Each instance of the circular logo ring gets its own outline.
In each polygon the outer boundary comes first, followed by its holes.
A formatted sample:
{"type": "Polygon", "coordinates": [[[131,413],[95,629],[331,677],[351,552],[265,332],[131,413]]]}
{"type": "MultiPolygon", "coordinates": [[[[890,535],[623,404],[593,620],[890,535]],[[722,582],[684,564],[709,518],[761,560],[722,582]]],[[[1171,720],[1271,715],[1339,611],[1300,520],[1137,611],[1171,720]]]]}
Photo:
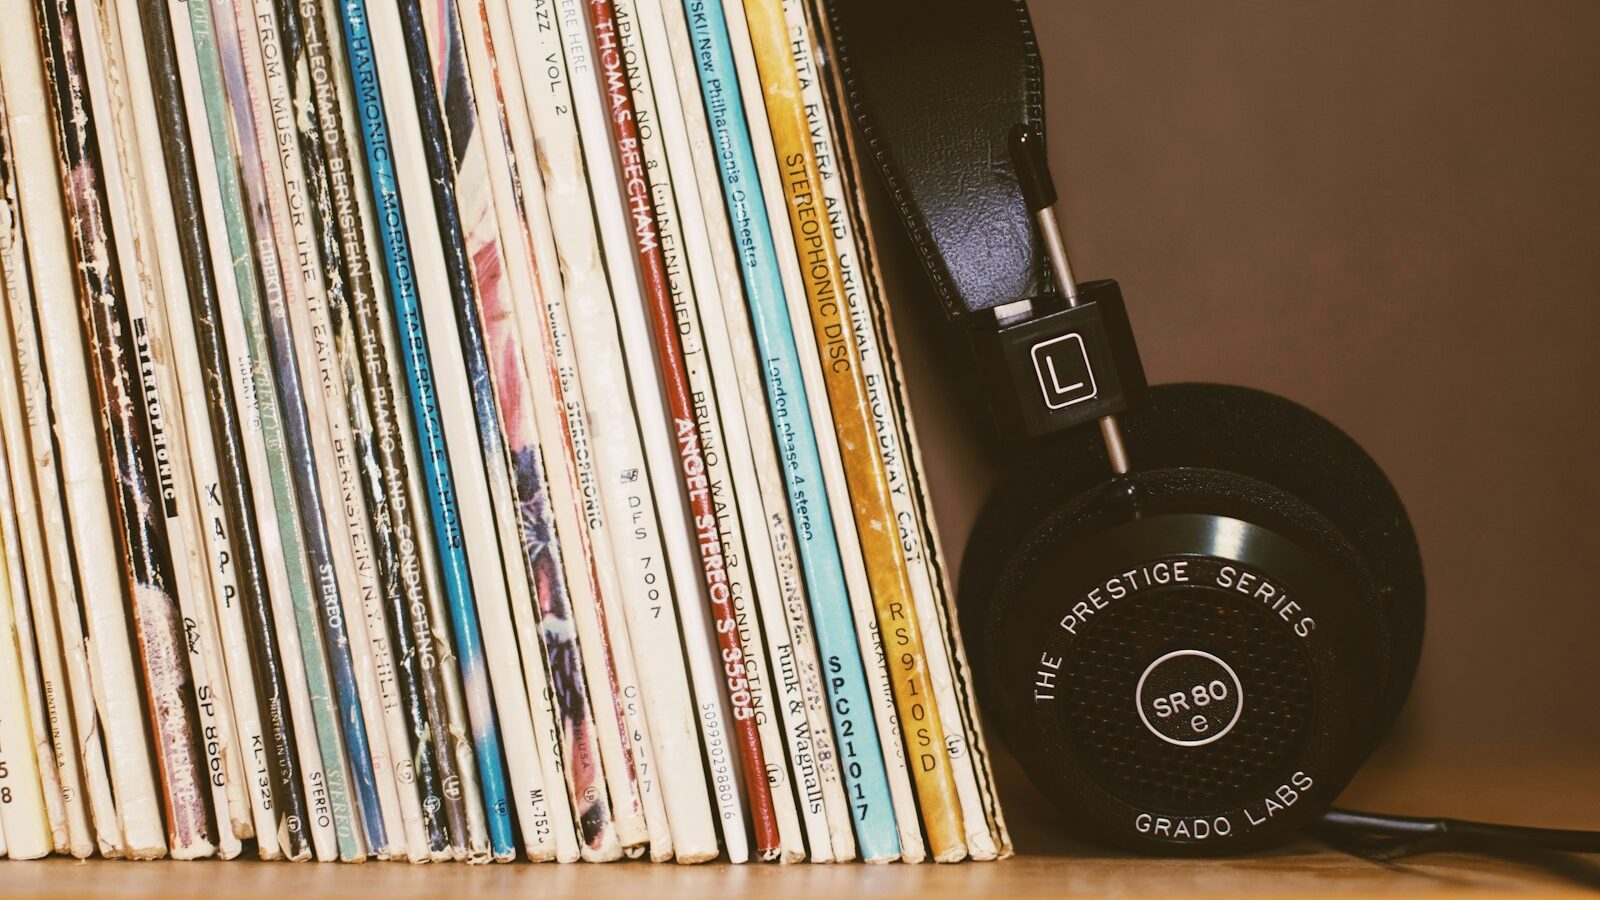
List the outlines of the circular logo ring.
{"type": "Polygon", "coordinates": [[[1170,652],[1159,657],[1147,666],[1136,686],[1136,707],[1142,722],[1149,731],[1162,740],[1174,745],[1186,747],[1201,746],[1215,741],[1227,734],[1240,718],[1244,704],[1241,681],[1234,670],[1222,659],[1206,651],[1184,649],[1170,652]],[[1165,734],[1150,721],[1144,708],[1143,691],[1147,680],[1153,671],[1166,662],[1179,657],[1198,657],[1214,663],[1223,669],[1231,679],[1237,699],[1233,715],[1223,727],[1213,734],[1198,740],[1181,740],[1165,734]]]}

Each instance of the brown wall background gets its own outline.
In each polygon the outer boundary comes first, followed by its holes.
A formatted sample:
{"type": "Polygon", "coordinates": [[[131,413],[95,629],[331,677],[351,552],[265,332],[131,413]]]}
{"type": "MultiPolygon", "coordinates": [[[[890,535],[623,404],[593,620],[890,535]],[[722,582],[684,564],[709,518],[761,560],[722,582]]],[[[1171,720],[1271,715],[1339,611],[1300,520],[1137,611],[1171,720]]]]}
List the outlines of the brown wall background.
{"type": "MultiPolygon", "coordinates": [[[[1429,627],[1419,678],[1400,726],[1381,755],[1383,772],[1357,781],[1360,802],[1381,805],[1422,781],[1432,786],[1414,800],[1431,811],[1481,816],[1485,786],[1436,775],[1441,769],[1494,772],[1523,818],[1600,826],[1600,795],[1552,785],[1517,795],[1518,778],[1562,765],[1600,772],[1600,479],[1600,428],[1595,403],[1600,377],[1600,2],[1437,0],[1311,2],[1032,0],[1032,12],[1045,59],[1051,155],[1076,272],[1120,279],[1152,381],[1219,380],[1272,390],[1311,406],[1351,433],[1384,465],[1412,513],[1429,577],[1429,627]]],[[[920,332],[917,271],[890,260],[899,331],[946,548],[954,565],[994,473],[920,332]]]]}

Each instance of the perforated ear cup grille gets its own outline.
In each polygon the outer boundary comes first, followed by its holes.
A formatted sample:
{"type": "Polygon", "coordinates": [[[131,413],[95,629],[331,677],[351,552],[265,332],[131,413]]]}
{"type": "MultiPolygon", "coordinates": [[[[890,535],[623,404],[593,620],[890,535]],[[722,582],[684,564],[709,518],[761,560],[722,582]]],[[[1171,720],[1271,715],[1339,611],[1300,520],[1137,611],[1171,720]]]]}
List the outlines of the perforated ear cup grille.
{"type": "MultiPolygon", "coordinates": [[[[1134,804],[1160,810],[1207,810],[1229,805],[1242,796],[1270,793],[1300,754],[1307,740],[1310,714],[1316,700],[1311,666],[1304,652],[1265,608],[1239,602],[1238,596],[1201,587],[1154,592],[1112,607],[1094,619],[1076,640],[1075,653],[1062,677],[1063,713],[1072,720],[1068,733],[1075,749],[1108,790],[1134,804]],[[1153,661],[1172,651],[1204,651],[1227,663],[1238,676],[1239,686],[1219,678],[1229,698],[1240,703],[1238,718],[1221,738],[1198,746],[1179,746],[1162,739],[1130,711],[1137,705],[1140,680],[1153,661]]],[[[1196,714],[1201,710],[1186,696],[1191,709],[1176,716],[1196,714]]]]}
{"type": "MultiPolygon", "coordinates": [[[[1382,704],[1376,718],[1384,725],[1398,712],[1416,667],[1422,644],[1424,581],[1416,540],[1401,501],[1377,464],[1349,436],[1311,411],[1287,399],[1243,387],[1209,384],[1171,384],[1152,387],[1146,404],[1119,417],[1135,472],[1190,467],[1239,473],[1287,492],[1324,516],[1356,548],[1376,579],[1378,610],[1390,635],[1382,704]]],[[[961,574],[960,611],[969,641],[985,632],[998,614],[993,601],[1011,595],[1020,576],[1046,548],[1028,539],[1041,521],[1075,497],[1108,480],[1103,444],[1093,429],[1076,429],[1018,451],[1006,464],[1006,476],[985,507],[970,538],[961,574]]],[[[982,684],[984,641],[978,639],[976,660],[982,684]]]]}

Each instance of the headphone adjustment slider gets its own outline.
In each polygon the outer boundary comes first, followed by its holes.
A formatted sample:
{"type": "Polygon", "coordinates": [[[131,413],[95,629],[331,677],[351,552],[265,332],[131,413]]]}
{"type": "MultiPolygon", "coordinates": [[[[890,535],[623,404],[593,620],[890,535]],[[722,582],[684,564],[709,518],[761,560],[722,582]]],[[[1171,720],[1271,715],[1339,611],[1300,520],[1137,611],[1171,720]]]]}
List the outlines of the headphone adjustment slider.
{"type": "Polygon", "coordinates": [[[978,370],[986,383],[990,409],[1002,439],[1010,441],[1031,439],[1121,413],[1142,401],[1148,385],[1118,285],[1112,279],[1078,284],[1076,306],[1055,295],[1032,300],[1032,314],[1019,320],[993,320],[970,330],[978,370]]]}

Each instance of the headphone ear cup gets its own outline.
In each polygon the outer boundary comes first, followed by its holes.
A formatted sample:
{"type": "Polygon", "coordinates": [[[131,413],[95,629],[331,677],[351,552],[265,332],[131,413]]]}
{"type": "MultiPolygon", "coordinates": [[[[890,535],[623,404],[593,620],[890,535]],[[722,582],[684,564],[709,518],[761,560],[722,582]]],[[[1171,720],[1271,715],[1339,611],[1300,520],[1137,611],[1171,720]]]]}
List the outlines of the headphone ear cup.
{"type": "Polygon", "coordinates": [[[1190,466],[1225,470],[1268,484],[1299,499],[1326,519],[1352,544],[1373,576],[1378,608],[1388,640],[1387,665],[1374,745],[1401,710],[1413,679],[1421,653],[1425,616],[1425,580],[1417,539],[1402,501],[1382,469],[1358,443],[1332,423],[1303,406],[1276,395],[1237,386],[1182,383],[1165,387],[1137,420],[1138,452],[1148,453],[1148,467],[1190,466]]]}
{"type": "MultiPolygon", "coordinates": [[[[1119,417],[1135,473],[1114,481],[1099,437],[1082,428],[1024,448],[1007,461],[1007,474],[980,515],[960,575],[963,631],[973,638],[979,670],[991,674],[1007,652],[1005,629],[1013,602],[1037,570],[1074,538],[1112,525],[1126,514],[1126,505],[1106,501],[1114,490],[1129,491],[1197,511],[1249,510],[1253,516],[1287,528],[1338,563],[1364,587],[1358,591],[1374,624],[1373,652],[1363,662],[1376,668],[1377,702],[1353,754],[1357,760],[1372,749],[1402,705],[1420,654],[1424,586],[1417,544],[1399,497],[1374,461],[1346,434],[1305,408],[1273,395],[1238,387],[1190,384],[1154,387],[1145,406],[1119,417]]],[[[988,695],[995,679],[983,677],[979,683],[988,695]]],[[[989,709],[1002,709],[1001,699],[989,695],[989,709]]]]}

